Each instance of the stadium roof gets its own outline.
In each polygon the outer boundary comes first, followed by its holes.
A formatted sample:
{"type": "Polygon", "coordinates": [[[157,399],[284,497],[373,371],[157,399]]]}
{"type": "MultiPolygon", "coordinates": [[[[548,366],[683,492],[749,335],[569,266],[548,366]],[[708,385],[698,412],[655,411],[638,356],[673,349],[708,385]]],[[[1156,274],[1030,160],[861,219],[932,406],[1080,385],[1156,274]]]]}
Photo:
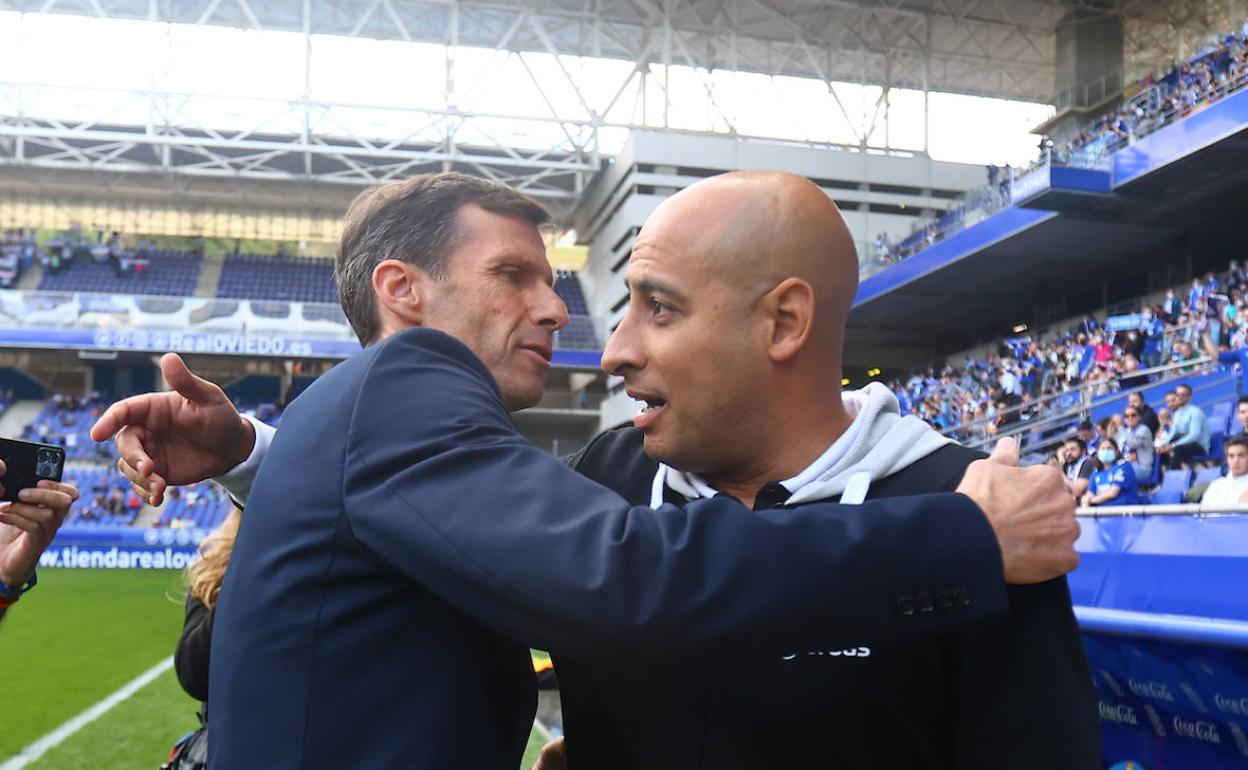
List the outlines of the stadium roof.
{"type": "Polygon", "coordinates": [[[1107,15],[1121,16],[1126,26],[1128,63],[1149,68],[1173,56],[1175,45],[1229,25],[1230,3],[1213,0],[763,0],[311,0],[274,2],[261,0],[0,0],[0,10],[34,11],[423,42],[691,65],[696,67],[799,76],[1045,102],[1053,101],[1056,64],[1055,29],[1069,13],[1088,20],[1107,15]]]}
{"type": "MultiPolygon", "coordinates": [[[[689,87],[708,104],[708,125],[684,128],[744,137],[769,135],[733,124],[716,100],[726,98],[713,77],[719,72],[801,76],[830,102],[827,114],[813,111],[802,143],[855,148],[899,147],[886,128],[894,122],[915,123],[899,109],[894,119],[885,97],[896,88],[1054,102],[1057,27],[1063,19],[1123,18],[1128,64],[1150,71],[1200,43],[1209,32],[1229,28],[1234,0],[587,0],[0,0],[0,10],[119,20],[141,20],[230,29],[249,29],[309,36],[280,50],[311,73],[316,40],[355,44],[376,38],[446,46],[443,99],[430,106],[357,101],[355,94],[318,99],[306,94],[272,97],[167,91],[155,83],[142,87],[0,82],[0,166],[266,183],[322,184],[353,189],[429,170],[463,170],[509,183],[566,213],[619,139],[631,128],[656,128],[654,112],[669,131],[682,126],[667,111],[692,110],[689,87]],[[537,91],[526,98],[550,115],[510,107],[499,113],[454,102],[452,80],[468,80],[462,60],[452,68],[450,51],[507,52],[537,91]],[[686,83],[646,80],[647,70],[684,70],[686,83]],[[591,66],[570,74],[566,57],[611,64],[615,75],[591,66]],[[860,83],[862,115],[851,117],[856,99],[841,87],[860,83]],[[642,116],[627,113],[628,92],[636,95],[642,116]],[[379,123],[398,133],[381,135],[372,128],[379,123]],[[852,136],[832,137],[832,128],[846,128],[852,136]],[[648,119],[644,110],[653,96],[658,102],[648,119]]],[[[353,86],[393,84],[392,93],[411,95],[431,79],[416,77],[408,70],[376,65],[376,84],[370,70],[352,70],[353,86]]],[[[807,97],[764,82],[736,93],[736,113],[767,113],[765,96],[805,104],[807,97]],[[756,96],[749,89],[770,87],[776,92],[756,96]]],[[[214,49],[203,68],[238,66],[214,49]]],[[[359,55],[348,47],[320,46],[329,57],[359,55]]],[[[179,198],[196,198],[194,187],[181,187],[179,198]]]]}

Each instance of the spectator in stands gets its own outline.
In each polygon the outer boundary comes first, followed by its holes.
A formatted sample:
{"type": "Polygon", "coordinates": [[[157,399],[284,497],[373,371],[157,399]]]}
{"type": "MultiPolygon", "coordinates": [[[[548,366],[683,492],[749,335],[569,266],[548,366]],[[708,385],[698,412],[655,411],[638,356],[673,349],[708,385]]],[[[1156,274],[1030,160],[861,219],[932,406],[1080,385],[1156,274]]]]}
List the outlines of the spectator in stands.
{"type": "Polygon", "coordinates": [[[1248,436],[1240,435],[1227,440],[1225,447],[1225,454],[1228,471],[1226,475],[1215,480],[1207,487],[1200,500],[1201,504],[1206,506],[1233,505],[1248,502],[1248,436]]]}
{"type": "Polygon", "coordinates": [[[1078,425],[1076,432],[1077,437],[1083,442],[1087,456],[1094,456],[1099,442],[1097,433],[1095,428],[1090,421],[1085,420],[1078,425]]]}
{"type": "Polygon", "coordinates": [[[1235,417],[1238,425],[1238,430],[1233,430],[1233,435],[1244,436],[1248,436],[1248,396],[1240,396],[1236,405],[1236,413],[1235,417]]]}
{"type": "Polygon", "coordinates": [[[1140,422],[1148,428],[1155,438],[1160,427],[1157,413],[1145,402],[1142,391],[1133,391],[1128,396],[1127,406],[1134,409],[1140,413],[1140,422]]]}
{"type": "MultiPolygon", "coordinates": [[[[0,619],[36,582],[35,568],[42,553],[49,546],[66,517],[73,502],[78,499],[79,493],[75,485],[40,479],[36,487],[21,490],[18,494],[18,502],[6,503],[0,509],[0,619]]],[[[0,484],[3,484],[4,464],[0,461],[0,484]]]]}
{"type": "Polygon", "coordinates": [[[1121,458],[1117,444],[1112,438],[1103,438],[1098,446],[1097,459],[1101,467],[1091,477],[1088,492],[1083,495],[1081,502],[1082,506],[1119,505],[1135,505],[1140,503],[1137,478],[1131,464],[1121,458]]]}
{"type": "Polygon", "coordinates": [[[1194,458],[1207,453],[1209,449],[1210,431],[1204,411],[1191,403],[1192,391],[1190,385],[1182,384],[1174,390],[1174,401],[1176,405],[1173,415],[1173,427],[1167,444],[1157,451],[1170,455],[1170,468],[1186,467],[1192,464],[1194,458]]]}
{"type": "Polygon", "coordinates": [[[1065,440],[1059,450],[1058,458],[1065,476],[1072,486],[1072,490],[1076,497],[1080,497],[1087,492],[1091,476],[1095,470],[1095,464],[1086,452],[1086,444],[1077,437],[1070,437],[1065,440]]]}
{"type": "Polygon", "coordinates": [[[1124,423],[1116,432],[1116,441],[1125,459],[1130,462],[1138,479],[1148,479],[1152,473],[1154,465],[1154,434],[1142,422],[1140,409],[1128,405],[1123,414],[1124,423]]]}

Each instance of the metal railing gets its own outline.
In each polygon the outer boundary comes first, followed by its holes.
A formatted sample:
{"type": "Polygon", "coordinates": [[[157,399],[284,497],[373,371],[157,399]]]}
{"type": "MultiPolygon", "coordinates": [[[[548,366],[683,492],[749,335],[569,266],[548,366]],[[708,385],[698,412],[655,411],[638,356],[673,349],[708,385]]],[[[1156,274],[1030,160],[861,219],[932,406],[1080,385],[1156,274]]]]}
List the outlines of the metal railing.
{"type": "Polygon", "coordinates": [[[981,429],[999,420],[1001,415],[1018,413],[1064,398],[1077,397],[1078,403],[1066,410],[1037,419],[1022,419],[981,438],[966,440],[965,444],[972,449],[987,449],[1000,438],[1018,437],[1022,451],[1035,452],[1059,444],[1076,431],[1071,429],[1030,442],[1026,440],[1027,434],[1042,433],[1081,422],[1097,406],[1158,384],[1192,376],[1190,371],[1178,371],[1213,363],[1213,358],[1203,357],[1131,372],[1116,379],[1082,384],[1077,388],[1050,395],[1036,401],[1013,406],[991,418],[986,418],[942,430],[942,435],[955,438],[960,434],[981,429]],[[1159,378],[1140,385],[1124,389],[1120,388],[1122,380],[1168,373],[1177,372],[1176,376],[1159,378]],[[1092,392],[1107,385],[1120,387],[1112,392],[1098,396],[1092,392]]]}
{"type": "Polygon", "coordinates": [[[1222,505],[1207,505],[1197,504],[1134,505],[1116,506],[1094,506],[1080,507],[1076,509],[1076,516],[1093,518],[1106,517],[1158,516],[1184,516],[1219,517],[1225,515],[1230,516],[1248,514],[1248,504],[1222,505]]]}
{"type": "Polygon", "coordinates": [[[1170,97],[1180,89],[1166,92],[1160,84],[1153,84],[1129,99],[1124,106],[1133,111],[1133,105],[1145,106],[1145,116],[1128,131],[1126,137],[1115,133],[1106,133],[1086,144],[1068,152],[1064,150],[1054,152],[1056,165],[1089,168],[1101,167],[1116,152],[1153,133],[1174,123],[1183,118],[1248,86],[1248,71],[1241,74],[1202,93],[1189,104],[1183,104],[1176,108],[1169,103],[1170,97]]]}

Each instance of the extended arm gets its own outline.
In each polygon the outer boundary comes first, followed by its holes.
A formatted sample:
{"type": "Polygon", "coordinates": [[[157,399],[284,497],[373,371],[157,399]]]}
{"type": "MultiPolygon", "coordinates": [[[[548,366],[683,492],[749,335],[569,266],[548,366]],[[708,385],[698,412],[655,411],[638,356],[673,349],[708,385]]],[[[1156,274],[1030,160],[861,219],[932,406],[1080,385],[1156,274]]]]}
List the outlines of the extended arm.
{"type": "Polygon", "coordinates": [[[568,653],[589,650],[635,655],[761,651],[944,627],[1003,612],[1006,604],[1000,553],[986,517],[967,496],[951,494],[884,500],[857,506],[826,505],[754,513],[725,496],[683,507],[631,508],[622,498],[576,474],[520,438],[485,369],[455,340],[419,330],[395,335],[376,356],[355,408],[346,457],[345,508],[355,537],[413,579],[489,626],[533,646],[568,653]],[[963,599],[946,611],[923,612],[913,598],[919,593],[949,591],[963,599]]]}

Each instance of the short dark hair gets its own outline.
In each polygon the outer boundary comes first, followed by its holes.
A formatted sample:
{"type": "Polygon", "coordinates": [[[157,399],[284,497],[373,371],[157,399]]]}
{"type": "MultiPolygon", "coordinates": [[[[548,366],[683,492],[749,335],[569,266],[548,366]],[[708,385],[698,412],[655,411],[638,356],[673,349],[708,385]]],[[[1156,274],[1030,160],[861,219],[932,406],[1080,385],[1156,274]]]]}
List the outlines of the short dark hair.
{"type": "Polygon", "coordinates": [[[1077,431],[1090,431],[1095,429],[1093,425],[1089,420],[1084,420],[1077,426],[1077,431]]]}
{"type": "Polygon", "coordinates": [[[549,214],[539,203],[499,183],[455,172],[442,172],[416,175],[402,182],[371,188],[358,195],[347,211],[335,263],[335,271],[340,301],[345,314],[362,345],[366,346],[376,341],[380,331],[376,300],[372,287],[372,274],[378,264],[387,259],[395,259],[417,266],[435,278],[442,277],[449,254],[457,247],[461,231],[457,224],[459,211],[464,205],[474,204],[492,213],[523,218],[538,226],[549,222],[549,214]]]}
{"type": "Polygon", "coordinates": [[[1243,448],[1248,449],[1248,436],[1242,434],[1231,437],[1225,441],[1225,449],[1229,450],[1230,447],[1235,446],[1243,447],[1243,448]]]}
{"type": "Polygon", "coordinates": [[[1246,403],[1248,403],[1248,395],[1240,396],[1238,400],[1236,405],[1237,407],[1246,403]]]}
{"type": "Polygon", "coordinates": [[[1177,385],[1174,391],[1176,395],[1180,389],[1187,390],[1188,394],[1192,394],[1193,390],[1189,384],[1185,383],[1180,383],[1182,384],[1177,385]]]}

